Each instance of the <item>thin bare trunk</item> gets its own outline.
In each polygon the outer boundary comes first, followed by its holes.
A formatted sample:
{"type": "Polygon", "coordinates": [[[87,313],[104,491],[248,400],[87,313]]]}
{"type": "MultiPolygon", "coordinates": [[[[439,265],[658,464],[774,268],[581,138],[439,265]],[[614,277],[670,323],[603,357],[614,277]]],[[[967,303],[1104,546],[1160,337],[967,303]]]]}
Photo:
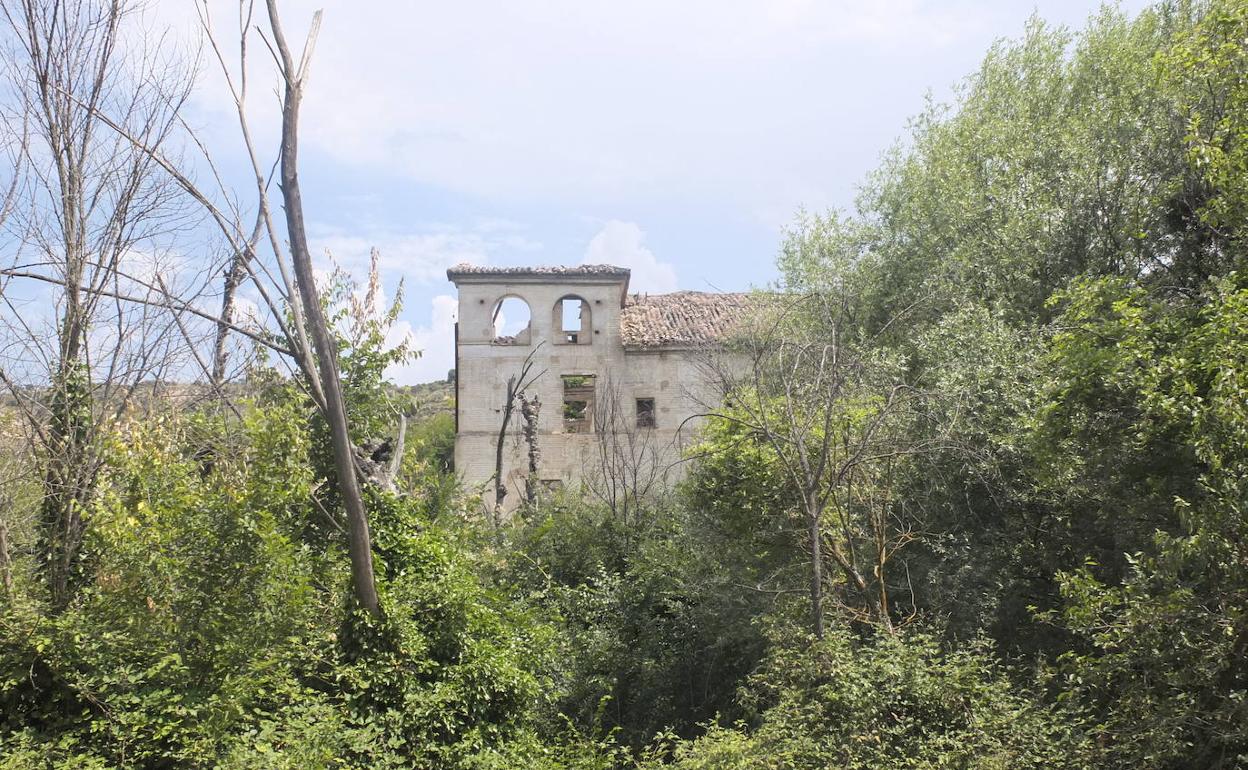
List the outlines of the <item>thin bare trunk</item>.
{"type": "Polygon", "coordinates": [[[807,500],[808,536],[810,540],[811,554],[811,570],[810,593],[812,621],[812,627],[816,638],[822,639],[824,635],[822,553],[822,537],[821,518],[817,503],[808,493],[807,500]]]}
{"type": "MultiPolygon", "coordinates": [[[[322,309],[315,284],[313,267],[307,241],[298,175],[298,128],[299,110],[306,71],[308,50],[297,69],[282,32],[275,0],[267,0],[268,17],[282,65],[285,86],[283,102],[280,177],[292,263],[300,301],[306,316],[315,352],[325,403],[325,415],[329,428],[339,491],[346,510],[353,589],[358,603],[373,616],[381,616],[373,568],[369,524],[355,467],[354,453],[340,380],[335,344],[322,309]]],[[[319,16],[317,12],[309,41],[313,40],[319,16]]]]}
{"type": "Polygon", "coordinates": [[[538,442],[538,422],[541,406],[540,400],[536,397],[530,399],[521,393],[520,398],[522,416],[524,420],[523,435],[527,447],[528,469],[525,484],[525,500],[528,505],[534,505],[538,502],[539,480],[540,448],[538,442]]]}
{"type": "MultiPolygon", "coordinates": [[[[545,373],[545,369],[536,374],[532,374],[534,356],[543,343],[539,343],[526,357],[518,373],[509,377],[504,400],[500,427],[495,449],[494,502],[492,509],[493,524],[497,527],[500,523],[507,492],[504,474],[504,447],[512,416],[518,399],[523,399],[523,392],[545,373]]],[[[531,473],[536,473],[535,467],[531,473]]]]}
{"type": "Polygon", "coordinates": [[[507,433],[514,408],[516,393],[516,378],[513,374],[508,380],[500,427],[496,445],[495,457],[493,523],[496,527],[500,522],[507,491],[503,474],[504,458],[504,447],[507,433]]]}
{"type": "MultiPolygon", "coordinates": [[[[4,518],[0,516],[0,584],[3,588],[6,598],[11,595],[12,587],[12,569],[8,538],[8,528],[4,518]]],[[[9,507],[6,500],[4,508],[9,507]]]]}
{"type": "Polygon", "coordinates": [[[225,380],[228,360],[228,338],[234,321],[237,291],[247,273],[247,264],[251,255],[246,251],[241,250],[233,256],[224,278],[221,311],[215,334],[211,374],[211,382],[215,388],[220,389],[225,380]]]}

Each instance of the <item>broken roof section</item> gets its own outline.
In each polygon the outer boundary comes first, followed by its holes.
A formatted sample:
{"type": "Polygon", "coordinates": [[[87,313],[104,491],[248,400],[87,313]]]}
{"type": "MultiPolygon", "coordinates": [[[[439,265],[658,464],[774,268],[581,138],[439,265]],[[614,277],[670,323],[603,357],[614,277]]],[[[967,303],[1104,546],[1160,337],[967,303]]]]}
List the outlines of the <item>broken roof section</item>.
{"type": "Polygon", "coordinates": [[[725,340],[737,330],[751,308],[751,295],[743,293],[709,293],[689,291],[682,291],[667,294],[651,295],[631,295],[626,301],[620,317],[620,335],[625,347],[641,348],[662,347],[696,347],[725,340]]]}

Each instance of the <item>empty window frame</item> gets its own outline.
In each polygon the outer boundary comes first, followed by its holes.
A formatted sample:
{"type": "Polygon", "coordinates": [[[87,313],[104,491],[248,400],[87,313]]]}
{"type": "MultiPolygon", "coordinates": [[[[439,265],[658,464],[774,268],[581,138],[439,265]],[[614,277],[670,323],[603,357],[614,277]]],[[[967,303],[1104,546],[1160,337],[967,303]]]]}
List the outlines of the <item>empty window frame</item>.
{"type": "Polygon", "coordinates": [[[657,426],[655,407],[655,400],[652,398],[638,398],[635,400],[636,408],[636,426],[639,428],[653,428],[657,426]]]}
{"type": "Polygon", "coordinates": [[[555,305],[554,312],[553,324],[557,332],[556,341],[560,344],[588,344],[591,340],[592,333],[590,304],[578,296],[570,295],[558,300],[555,305]]]}
{"type": "Polygon", "coordinates": [[[514,296],[502,297],[495,305],[491,319],[494,344],[505,345],[529,345],[531,336],[531,322],[529,306],[524,300],[514,296]]]}
{"type": "Polygon", "coordinates": [[[595,376],[591,374],[571,374],[562,376],[563,390],[563,428],[566,433],[585,433],[591,431],[594,405],[595,383],[595,376]]]}

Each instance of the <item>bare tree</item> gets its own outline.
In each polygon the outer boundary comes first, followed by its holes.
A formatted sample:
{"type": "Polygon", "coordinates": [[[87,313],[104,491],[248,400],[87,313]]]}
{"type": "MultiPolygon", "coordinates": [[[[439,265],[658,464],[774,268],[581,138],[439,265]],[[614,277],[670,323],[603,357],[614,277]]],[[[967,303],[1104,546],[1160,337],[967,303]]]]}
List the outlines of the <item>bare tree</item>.
{"type": "MultiPolygon", "coordinates": [[[[169,312],[177,329],[186,336],[185,317],[213,322],[215,332],[211,362],[206,362],[188,345],[205,376],[218,388],[225,377],[227,335],[237,332],[293,361],[312,400],[329,427],[338,491],[346,514],[353,592],[360,606],[375,616],[380,613],[371,556],[371,537],[359,479],[364,472],[350,434],[340,379],[335,339],[320,305],[306,233],[298,171],[299,113],[321,16],[317,11],[302,52],[297,61],[284,36],[275,0],[266,1],[265,30],[254,20],[254,0],[239,1],[238,76],[233,78],[227,57],[215,34],[206,2],[198,5],[206,38],[235,101],[241,133],[254,174],[257,206],[251,227],[245,226],[243,212],[220,177],[204,145],[188,130],[185,136],[203,153],[199,163],[208,168],[218,188],[213,195],[198,186],[165,145],[176,118],[186,92],[138,101],[139,106],[151,106],[156,120],[134,121],[130,112],[99,96],[116,85],[104,70],[62,83],[43,84],[45,67],[31,66],[36,95],[53,115],[65,115],[69,126],[91,125],[90,137],[102,136],[102,126],[112,130],[106,135],[145,171],[161,170],[162,190],[177,190],[196,202],[225,241],[231,256],[225,271],[221,313],[215,316],[196,307],[183,289],[170,286],[159,273],[147,281],[124,275],[112,264],[104,274],[128,279],[108,286],[87,269],[98,266],[90,260],[67,260],[61,275],[32,274],[24,264],[1,272],[7,278],[32,277],[63,288],[69,296],[61,325],[64,340],[54,381],[76,386],[60,389],[73,395],[81,391],[82,347],[89,304],[110,297],[116,304],[169,312]],[[280,227],[269,202],[271,173],[264,170],[252,136],[246,102],[247,53],[252,35],[260,37],[277,63],[281,117],[280,149],[277,162],[285,228],[280,227]],[[258,296],[276,330],[248,329],[233,320],[236,292],[245,279],[258,296]],[[260,238],[266,238],[270,261],[260,259],[260,238]]],[[[16,13],[4,5],[12,26],[28,40],[21,59],[37,62],[45,55],[77,63],[81,47],[62,40],[64,4],[21,0],[16,13]]],[[[105,16],[86,25],[88,30],[100,36],[99,51],[106,62],[117,48],[116,18],[126,10],[121,0],[102,4],[97,0],[78,0],[70,6],[88,19],[97,8],[106,8],[105,16]]],[[[69,415],[49,434],[69,451],[76,451],[79,395],[73,403],[53,404],[52,415],[69,415]]],[[[67,145],[58,131],[51,156],[59,163],[67,145]]],[[[72,512],[81,501],[70,501],[70,524],[80,538],[82,525],[72,512]]],[[[56,465],[74,473],[93,464],[71,461],[56,465]]],[[[125,251],[115,248],[102,256],[118,260],[125,251]]],[[[68,486],[51,477],[50,489],[68,486]]],[[[69,200],[88,200],[90,196],[74,193],[69,200]]],[[[65,228],[67,245],[74,231],[65,228]]]]}
{"type": "MultiPolygon", "coordinates": [[[[281,90],[283,127],[282,152],[272,168],[263,167],[250,124],[248,98],[250,41],[253,35],[259,36],[272,53],[274,49],[255,22],[255,0],[239,0],[236,33],[237,45],[236,74],[216,33],[207,0],[200,0],[196,5],[204,35],[233,101],[241,136],[252,175],[256,197],[254,224],[244,230],[242,214],[217,176],[219,197],[227,202],[220,207],[177,168],[158,156],[163,167],[209,212],[229,245],[230,260],[224,272],[221,307],[214,344],[212,378],[215,383],[224,379],[229,350],[228,336],[238,331],[235,315],[238,289],[248,281],[290,347],[281,351],[295,362],[314,402],[323,411],[327,410],[305,318],[307,312],[293,274],[293,254],[289,258],[269,199],[274,167],[287,161],[285,152],[290,78],[301,79],[297,92],[302,94],[320,21],[320,12],[315,13],[298,73],[290,73],[285,61],[291,57],[288,48],[283,56],[275,52],[283,85],[281,90]],[[267,238],[277,275],[260,262],[258,250],[262,238],[267,238]]],[[[297,158],[298,103],[293,111],[297,158]]],[[[215,169],[207,149],[203,149],[203,162],[215,169]]]]}
{"type": "Polygon", "coordinates": [[[504,472],[504,455],[506,439],[514,412],[524,393],[538,381],[547,371],[534,372],[534,356],[544,343],[540,343],[531,350],[522,363],[518,372],[508,377],[501,410],[500,427],[495,449],[494,502],[492,513],[493,524],[497,526],[500,522],[505,500],[508,493],[504,472]]]}
{"type": "Polygon", "coordinates": [[[380,609],[373,571],[369,525],[355,466],[355,455],[339,375],[336,344],[319,302],[303,216],[302,199],[298,176],[298,148],[299,112],[320,17],[317,11],[309,38],[298,63],[294,59],[283,34],[275,0],[267,0],[268,20],[278,55],[284,90],[282,101],[281,184],[291,261],[301,304],[306,315],[324,400],[324,416],[329,426],[339,491],[347,513],[349,549],[355,595],[361,606],[373,615],[379,615],[380,609]]]}
{"type": "Polygon", "coordinates": [[[894,627],[890,604],[890,570],[898,554],[918,536],[909,512],[897,508],[891,493],[898,476],[900,459],[936,448],[932,440],[914,441],[905,426],[923,417],[920,394],[906,383],[903,363],[871,343],[854,323],[848,295],[831,292],[776,299],[758,306],[769,306],[730,348],[706,359],[723,398],[723,406],[712,412],[712,417],[737,422],[770,448],[799,498],[810,552],[809,590],[812,628],[819,638],[824,634],[825,562],[829,559],[844,583],[842,605],[857,618],[891,633],[894,627]]]}
{"type": "Polygon", "coordinates": [[[167,152],[189,84],[180,67],[149,48],[122,45],[123,30],[134,9],[124,0],[68,0],[52,3],[35,0],[5,0],[0,7],[7,33],[3,64],[8,90],[2,118],[8,132],[23,139],[9,156],[21,192],[6,224],[10,253],[1,272],[0,302],[8,320],[0,379],[16,400],[41,461],[42,497],[37,516],[37,561],[54,606],[63,606],[72,596],[84,530],[83,511],[92,496],[100,466],[99,440],[109,420],[128,409],[141,382],[159,383],[180,369],[184,356],[180,344],[192,331],[162,298],[176,291],[189,305],[203,288],[178,282],[171,255],[172,235],[193,224],[179,193],[138,145],[113,131],[100,116],[106,112],[143,146],[167,152]]]}
{"type": "Polygon", "coordinates": [[[297,61],[284,35],[276,0],[266,0],[268,35],[253,25],[254,2],[242,0],[239,5],[239,74],[236,82],[212,27],[206,3],[199,5],[204,32],[234,99],[242,136],[254,174],[258,209],[253,227],[244,230],[238,209],[228,212],[219,207],[184,174],[162,158],[162,166],[208,211],[230,244],[233,255],[227,276],[214,360],[221,360],[224,334],[232,328],[232,294],[245,272],[289,346],[285,351],[294,360],[315,403],[329,427],[338,493],[345,508],[353,593],[359,605],[374,617],[381,614],[372,561],[371,535],[360,482],[364,470],[352,439],[340,378],[336,342],[321,307],[306,232],[298,170],[299,117],[322,13],[317,10],[297,61]],[[276,59],[280,83],[281,127],[279,161],[279,186],[284,213],[285,240],[270,206],[268,178],[260,163],[249,122],[246,102],[247,44],[252,33],[259,35],[276,59]],[[279,279],[257,270],[256,243],[266,233],[279,279]]]}

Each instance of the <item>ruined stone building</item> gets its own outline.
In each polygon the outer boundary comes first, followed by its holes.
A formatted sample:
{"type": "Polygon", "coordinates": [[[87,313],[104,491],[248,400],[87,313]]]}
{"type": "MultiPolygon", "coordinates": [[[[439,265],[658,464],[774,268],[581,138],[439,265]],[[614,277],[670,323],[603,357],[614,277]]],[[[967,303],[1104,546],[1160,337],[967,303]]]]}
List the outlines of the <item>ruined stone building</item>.
{"type": "Polygon", "coordinates": [[[680,475],[682,450],[694,436],[699,414],[715,403],[716,390],[703,365],[706,348],[722,337],[742,315],[747,295],[683,291],[658,295],[629,294],[630,270],[605,264],[564,267],[494,268],[461,264],[447,271],[458,290],[458,322],[456,328],[456,424],[455,467],[470,489],[481,489],[488,505],[494,504],[494,477],[510,379],[518,380],[529,361],[528,376],[514,405],[502,442],[502,476],[507,494],[501,508],[513,509],[530,490],[584,487],[602,497],[641,492],[668,484],[680,475]]]}

